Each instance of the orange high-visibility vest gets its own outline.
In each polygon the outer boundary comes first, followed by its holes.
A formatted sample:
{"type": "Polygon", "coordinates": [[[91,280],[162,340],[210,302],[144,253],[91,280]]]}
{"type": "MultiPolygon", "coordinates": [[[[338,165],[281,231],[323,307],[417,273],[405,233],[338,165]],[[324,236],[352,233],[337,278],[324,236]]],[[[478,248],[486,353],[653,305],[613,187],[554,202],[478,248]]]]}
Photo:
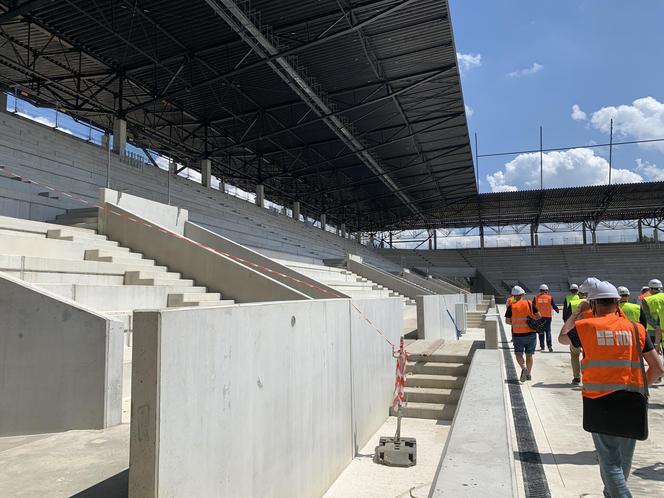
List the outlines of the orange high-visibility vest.
{"type": "Polygon", "coordinates": [[[540,313],[543,317],[551,318],[553,310],[552,305],[552,296],[548,294],[538,294],[535,299],[537,308],[540,313]]]}
{"type": "Polygon", "coordinates": [[[529,316],[534,318],[530,301],[523,298],[522,299],[511,304],[512,313],[511,322],[513,334],[517,335],[520,334],[525,334],[533,332],[535,331],[528,326],[527,319],[529,316]]]}
{"type": "Polygon", "coordinates": [[[646,297],[647,297],[651,295],[650,291],[648,291],[640,295],[639,296],[638,298],[641,303],[646,297]]]}
{"type": "Polygon", "coordinates": [[[509,296],[507,300],[507,304],[508,306],[513,304],[515,301],[515,300],[514,296],[509,296]]]}
{"type": "MultiPolygon", "coordinates": [[[[634,339],[633,324],[618,313],[605,316],[579,320],[575,324],[584,352],[584,357],[581,364],[583,386],[582,395],[587,398],[598,398],[616,391],[624,390],[645,393],[645,388],[638,349],[634,339]]],[[[641,341],[641,350],[645,345],[645,336],[646,332],[642,325],[637,324],[639,340],[641,341]]]]}

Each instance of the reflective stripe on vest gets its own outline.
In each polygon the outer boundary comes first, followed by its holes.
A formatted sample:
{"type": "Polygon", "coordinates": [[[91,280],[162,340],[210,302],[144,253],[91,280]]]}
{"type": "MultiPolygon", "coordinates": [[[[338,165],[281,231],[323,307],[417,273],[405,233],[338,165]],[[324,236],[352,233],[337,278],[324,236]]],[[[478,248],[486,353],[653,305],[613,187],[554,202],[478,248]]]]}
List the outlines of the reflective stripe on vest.
{"type": "Polygon", "coordinates": [[[532,316],[532,309],[529,301],[522,298],[521,300],[514,302],[511,306],[512,314],[511,321],[513,334],[526,334],[534,331],[530,328],[527,323],[527,318],[532,316]]]}
{"type": "MultiPolygon", "coordinates": [[[[633,323],[620,314],[611,314],[606,316],[577,320],[575,326],[584,351],[584,357],[581,362],[583,386],[582,391],[583,396],[589,398],[597,398],[620,390],[646,393],[641,370],[641,360],[634,339],[633,323]]],[[[641,324],[637,325],[641,346],[645,346],[645,331],[641,324]]]]}
{"type": "Polygon", "coordinates": [[[551,318],[553,309],[552,306],[552,297],[547,294],[538,294],[535,299],[537,308],[543,317],[551,318]]]}

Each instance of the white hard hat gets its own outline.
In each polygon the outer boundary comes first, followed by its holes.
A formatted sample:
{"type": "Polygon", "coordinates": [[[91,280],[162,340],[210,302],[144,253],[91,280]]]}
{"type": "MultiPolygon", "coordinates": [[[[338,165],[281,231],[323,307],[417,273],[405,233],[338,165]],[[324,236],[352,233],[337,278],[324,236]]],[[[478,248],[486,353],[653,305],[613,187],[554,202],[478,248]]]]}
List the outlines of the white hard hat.
{"type": "Polygon", "coordinates": [[[617,289],[620,296],[629,296],[630,294],[630,292],[628,288],[624,286],[621,286],[617,289]]]}
{"type": "Polygon", "coordinates": [[[570,286],[570,290],[579,290],[579,286],[576,284],[571,284],[570,286]]]}
{"type": "Polygon", "coordinates": [[[591,277],[584,282],[581,287],[584,291],[588,293],[588,300],[607,299],[619,299],[620,297],[618,291],[614,285],[607,281],[601,281],[597,278],[591,277]]]}
{"type": "Polygon", "coordinates": [[[649,288],[653,288],[660,289],[662,288],[662,282],[658,279],[651,279],[648,284],[649,288]]]}
{"type": "Polygon", "coordinates": [[[540,291],[548,291],[549,289],[547,285],[545,284],[541,284],[539,288],[540,291]]]}
{"type": "Polygon", "coordinates": [[[524,295],[525,293],[524,289],[519,286],[514,286],[511,291],[511,295],[515,296],[524,295]]]}

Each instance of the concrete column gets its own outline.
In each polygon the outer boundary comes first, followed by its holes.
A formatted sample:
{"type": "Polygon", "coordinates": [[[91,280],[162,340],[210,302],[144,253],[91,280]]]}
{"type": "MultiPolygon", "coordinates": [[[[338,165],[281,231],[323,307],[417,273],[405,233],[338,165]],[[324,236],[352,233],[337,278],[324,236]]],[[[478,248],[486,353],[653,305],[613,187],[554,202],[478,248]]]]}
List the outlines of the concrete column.
{"type": "Polygon", "coordinates": [[[264,207],[265,194],[264,191],[264,185],[260,184],[256,185],[256,193],[255,204],[261,207],[264,207]]]}
{"type": "Polygon", "coordinates": [[[531,240],[531,246],[536,248],[537,244],[537,225],[533,224],[531,226],[530,236],[531,240]]]}
{"type": "Polygon", "coordinates": [[[342,223],[340,227],[341,235],[341,237],[345,239],[346,237],[346,227],[345,223],[342,223]]]}
{"type": "Polygon", "coordinates": [[[485,246],[484,229],[483,225],[481,225],[479,227],[480,243],[480,247],[482,250],[485,246]]]}
{"type": "Polygon", "coordinates": [[[437,250],[437,230],[434,230],[433,233],[433,246],[434,250],[437,250]]]}
{"type": "Polygon", "coordinates": [[[583,223],[582,227],[583,244],[586,245],[587,243],[587,236],[586,227],[585,223],[583,223]]]}
{"type": "Polygon", "coordinates": [[[127,126],[126,120],[116,117],[114,122],[113,133],[113,152],[122,156],[125,153],[127,137],[126,124],[127,126]]]}
{"type": "Polygon", "coordinates": [[[654,243],[658,243],[659,241],[659,234],[658,236],[659,231],[656,225],[653,230],[653,235],[654,243]]]}
{"type": "Polygon", "coordinates": [[[7,110],[7,94],[5,93],[0,91],[0,112],[6,112],[7,110]]]}
{"type": "Polygon", "coordinates": [[[596,245],[597,243],[596,230],[596,226],[595,228],[591,227],[591,233],[592,245],[596,245]]]}
{"type": "Polygon", "coordinates": [[[324,213],[320,215],[320,221],[321,229],[324,230],[326,229],[326,214],[324,213]]]}
{"type": "Polygon", "coordinates": [[[103,149],[107,150],[109,146],[110,140],[110,135],[107,133],[103,133],[105,134],[101,136],[101,145],[103,149]]]}
{"type": "Polygon", "coordinates": [[[211,186],[211,159],[203,159],[200,161],[201,179],[202,186],[207,187],[211,186]]]}
{"type": "Polygon", "coordinates": [[[638,220],[638,242],[641,243],[643,242],[643,233],[642,220],[638,220]]]}
{"type": "Polygon", "coordinates": [[[292,209],[293,217],[296,221],[300,221],[300,201],[295,201],[294,200],[292,209]]]}

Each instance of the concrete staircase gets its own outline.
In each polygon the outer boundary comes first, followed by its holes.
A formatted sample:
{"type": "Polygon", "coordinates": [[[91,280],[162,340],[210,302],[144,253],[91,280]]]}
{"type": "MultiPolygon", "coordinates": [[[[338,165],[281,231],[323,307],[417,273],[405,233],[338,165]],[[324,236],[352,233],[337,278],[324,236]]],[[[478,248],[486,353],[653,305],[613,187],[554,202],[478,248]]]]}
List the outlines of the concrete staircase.
{"type": "MultiPolygon", "coordinates": [[[[437,353],[425,355],[414,354],[409,357],[406,371],[407,375],[405,391],[405,405],[401,407],[403,417],[444,420],[452,421],[470,363],[468,355],[458,354],[443,354],[437,353]]],[[[392,416],[396,414],[392,409],[392,416]]]]}
{"type": "Polygon", "coordinates": [[[466,321],[467,328],[484,328],[485,324],[485,316],[490,306],[491,302],[490,300],[485,300],[476,305],[476,311],[467,311],[466,321]]]}
{"type": "Polygon", "coordinates": [[[91,210],[75,210],[59,217],[57,221],[67,224],[66,228],[59,225],[0,216],[0,272],[5,272],[39,287],[77,302],[122,321],[128,333],[132,328],[132,315],[134,310],[190,306],[204,306],[233,304],[233,300],[224,300],[219,293],[212,292],[164,266],[96,233],[96,217],[90,216],[91,210]]]}

